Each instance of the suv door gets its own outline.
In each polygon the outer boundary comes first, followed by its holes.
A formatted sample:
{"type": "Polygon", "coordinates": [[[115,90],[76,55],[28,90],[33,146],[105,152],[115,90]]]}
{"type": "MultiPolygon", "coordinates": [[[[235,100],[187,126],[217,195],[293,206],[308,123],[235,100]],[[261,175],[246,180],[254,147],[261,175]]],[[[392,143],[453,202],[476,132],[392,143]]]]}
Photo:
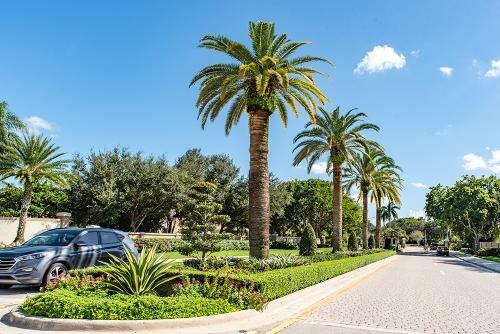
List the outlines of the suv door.
{"type": "Polygon", "coordinates": [[[101,251],[101,247],[99,243],[99,236],[97,231],[84,231],[73,243],[74,247],[72,255],[72,260],[74,267],[79,268],[83,268],[93,266],[95,265],[100,255],[101,251]]]}
{"type": "Polygon", "coordinates": [[[111,255],[121,258],[123,258],[124,254],[124,247],[122,243],[123,236],[111,231],[100,231],[101,251],[99,259],[98,258],[99,263],[109,263],[111,259],[111,255]]]}

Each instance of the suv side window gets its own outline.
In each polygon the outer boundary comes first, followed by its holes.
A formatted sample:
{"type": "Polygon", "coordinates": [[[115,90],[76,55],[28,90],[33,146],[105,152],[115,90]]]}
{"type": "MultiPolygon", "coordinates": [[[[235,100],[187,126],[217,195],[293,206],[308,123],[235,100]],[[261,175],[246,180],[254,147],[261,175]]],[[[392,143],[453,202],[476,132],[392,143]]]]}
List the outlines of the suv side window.
{"type": "Polygon", "coordinates": [[[121,241],[116,234],[117,233],[111,232],[100,232],[101,239],[101,243],[104,244],[109,244],[118,243],[121,241]]]}
{"type": "Polygon", "coordinates": [[[83,242],[88,245],[97,245],[99,244],[98,233],[94,231],[90,231],[92,232],[88,232],[82,236],[78,239],[79,242],[83,242]]]}

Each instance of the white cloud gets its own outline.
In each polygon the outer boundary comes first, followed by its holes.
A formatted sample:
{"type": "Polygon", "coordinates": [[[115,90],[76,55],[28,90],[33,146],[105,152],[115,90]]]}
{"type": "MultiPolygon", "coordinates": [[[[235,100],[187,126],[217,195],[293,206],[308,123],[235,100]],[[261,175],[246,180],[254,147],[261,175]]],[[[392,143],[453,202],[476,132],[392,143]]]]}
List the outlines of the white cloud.
{"type": "Polygon", "coordinates": [[[416,49],[418,50],[411,50],[410,53],[412,56],[417,57],[419,56],[420,52],[420,50],[416,49]]]}
{"type": "Polygon", "coordinates": [[[406,65],[406,57],[402,54],[397,54],[393,48],[387,45],[382,46],[376,45],[372,50],[368,52],[354,70],[354,73],[358,74],[369,73],[373,73],[382,71],[390,69],[400,69],[406,65]]]}
{"type": "Polygon", "coordinates": [[[466,154],[463,158],[464,162],[464,168],[467,170],[473,170],[481,168],[486,168],[486,163],[484,159],[480,156],[476,155],[472,153],[468,153],[470,154],[466,154]]]}
{"type": "Polygon", "coordinates": [[[425,213],[424,210],[414,210],[410,209],[409,212],[409,216],[411,217],[418,218],[425,217],[425,213]]]}
{"type": "Polygon", "coordinates": [[[485,73],[485,77],[489,77],[493,78],[500,77],[500,59],[498,60],[492,60],[491,63],[491,68],[485,73]]]}
{"type": "Polygon", "coordinates": [[[312,165],[311,172],[314,174],[326,174],[326,170],[327,164],[326,162],[319,162],[312,165]]]}
{"type": "Polygon", "coordinates": [[[411,182],[411,185],[416,188],[428,188],[428,186],[420,182],[411,182]]]}
{"type": "Polygon", "coordinates": [[[37,116],[31,116],[27,118],[25,122],[28,129],[31,133],[38,134],[42,131],[46,131],[53,132],[55,129],[54,125],[42,118],[37,116]]]}
{"type": "Polygon", "coordinates": [[[450,67],[442,66],[444,67],[439,67],[440,72],[444,75],[448,77],[450,77],[453,73],[454,69],[450,67]]]}

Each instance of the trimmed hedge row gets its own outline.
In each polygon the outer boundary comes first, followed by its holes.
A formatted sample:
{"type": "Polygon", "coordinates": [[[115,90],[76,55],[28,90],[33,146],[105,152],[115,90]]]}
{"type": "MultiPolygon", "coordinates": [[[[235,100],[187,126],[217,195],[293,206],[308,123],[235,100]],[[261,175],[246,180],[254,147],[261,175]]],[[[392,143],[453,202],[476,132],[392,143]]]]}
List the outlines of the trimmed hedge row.
{"type": "MultiPolygon", "coordinates": [[[[176,251],[179,252],[186,248],[189,244],[185,241],[181,239],[171,239],[149,238],[140,238],[134,240],[139,248],[145,247],[149,248],[155,246],[158,252],[172,252],[176,251]]],[[[221,241],[221,250],[249,250],[249,240],[236,240],[228,239],[221,241]]]]}
{"type": "Polygon", "coordinates": [[[184,318],[206,316],[233,312],[241,309],[224,299],[212,299],[195,296],[160,297],[155,295],[133,296],[120,294],[103,297],[99,294],[91,295],[79,295],[74,291],[63,289],[56,289],[27,299],[20,307],[21,311],[27,315],[54,318],[106,320],[139,320],[184,318]]]}

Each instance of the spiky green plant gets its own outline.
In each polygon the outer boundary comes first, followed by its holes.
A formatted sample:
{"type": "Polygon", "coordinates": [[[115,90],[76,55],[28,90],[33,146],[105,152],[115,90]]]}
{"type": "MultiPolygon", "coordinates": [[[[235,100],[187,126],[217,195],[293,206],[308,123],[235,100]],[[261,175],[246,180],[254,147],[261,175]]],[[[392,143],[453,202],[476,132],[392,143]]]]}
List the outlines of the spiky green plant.
{"type": "Polygon", "coordinates": [[[316,122],[307,122],[305,130],[299,133],[294,139],[294,143],[298,143],[293,151],[298,151],[293,162],[295,166],[299,165],[302,161],[307,160],[307,168],[309,172],[314,164],[323,156],[327,157],[326,171],[332,175],[333,209],[332,207],[333,224],[332,239],[333,251],[339,251],[342,247],[342,168],[352,161],[361,152],[371,146],[377,146],[377,144],[363,136],[363,132],[367,130],[379,130],[378,126],[371,123],[364,122],[365,113],[354,113],[355,109],[350,110],[346,114],[342,114],[339,106],[331,112],[328,112],[322,108],[316,118],[316,122]]]}
{"type": "Polygon", "coordinates": [[[302,56],[294,57],[295,52],[308,43],[304,41],[292,41],[284,34],[276,35],[274,24],[266,22],[250,22],[249,26],[250,48],[241,43],[220,35],[211,35],[203,37],[200,42],[200,47],[220,52],[231,58],[234,62],[209,65],[198,72],[191,81],[191,86],[200,82],[200,91],[197,101],[202,127],[209,121],[214,121],[224,107],[228,107],[225,129],[227,135],[245,112],[249,114],[250,152],[249,189],[249,228],[250,256],[260,258],[268,257],[269,250],[269,202],[268,137],[270,116],[277,112],[284,126],[288,123],[287,108],[297,117],[300,106],[314,122],[317,103],[325,103],[327,99],[324,94],[315,84],[314,75],[322,73],[309,64],[318,61],[329,63],[325,59],[314,56],[302,56]]]}
{"type": "Polygon", "coordinates": [[[144,248],[137,258],[129,249],[125,248],[125,260],[113,255],[109,266],[106,271],[107,275],[106,284],[111,291],[132,295],[141,295],[158,292],[158,289],[179,276],[172,275],[169,271],[174,260],[169,260],[164,253],[157,253],[154,247],[148,249],[144,248]]]}

